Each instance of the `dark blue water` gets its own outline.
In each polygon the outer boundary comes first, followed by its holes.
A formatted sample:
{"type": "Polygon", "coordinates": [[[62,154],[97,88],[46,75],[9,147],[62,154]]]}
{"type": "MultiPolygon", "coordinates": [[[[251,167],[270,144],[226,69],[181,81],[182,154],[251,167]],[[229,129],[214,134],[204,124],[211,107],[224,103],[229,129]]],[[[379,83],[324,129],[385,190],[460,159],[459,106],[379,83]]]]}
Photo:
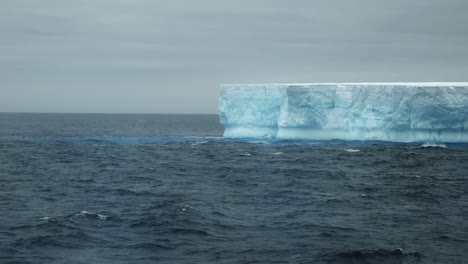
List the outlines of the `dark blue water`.
{"type": "Polygon", "coordinates": [[[468,145],[448,143],[447,147],[424,147],[420,144],[396,144],[377,142],[348,142],[224,140],[217,115],[102,115],[80,114],[0,114],[0,263],[457,263],[466,263],[468,256],[468,145]]]}

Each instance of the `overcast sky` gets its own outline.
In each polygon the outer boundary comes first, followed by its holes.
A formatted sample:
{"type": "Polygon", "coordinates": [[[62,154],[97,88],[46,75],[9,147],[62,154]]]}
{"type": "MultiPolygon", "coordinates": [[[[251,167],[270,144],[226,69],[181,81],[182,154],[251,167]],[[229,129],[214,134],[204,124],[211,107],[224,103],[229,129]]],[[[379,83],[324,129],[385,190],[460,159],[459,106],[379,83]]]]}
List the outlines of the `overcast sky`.
{"type": "Polygon", "coordinates": [[[5,0],[0,2],[0,112],[114,112],[137,113],[217,113],[218,84],[229,83],[415,81],[468,81],[468,0],[229,0],[30,0],[5,0]]]}

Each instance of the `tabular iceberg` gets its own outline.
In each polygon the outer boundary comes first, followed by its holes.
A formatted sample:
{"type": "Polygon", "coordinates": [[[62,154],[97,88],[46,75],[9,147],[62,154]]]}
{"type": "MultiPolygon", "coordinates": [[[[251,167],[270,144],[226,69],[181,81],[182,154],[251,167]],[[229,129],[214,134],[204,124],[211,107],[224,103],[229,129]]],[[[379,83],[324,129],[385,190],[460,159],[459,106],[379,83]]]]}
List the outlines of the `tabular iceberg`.
{"type": "Polygon", "coordinates": [[[315,84],[239,84],[221,85],[219,106],[220,120],[225,127],[224,137],[232,138],[261,138],[329,140],[333,139],[350,140],[378,140],[402,142],[468,142],[468,83],[319,83],[315,84]]]}

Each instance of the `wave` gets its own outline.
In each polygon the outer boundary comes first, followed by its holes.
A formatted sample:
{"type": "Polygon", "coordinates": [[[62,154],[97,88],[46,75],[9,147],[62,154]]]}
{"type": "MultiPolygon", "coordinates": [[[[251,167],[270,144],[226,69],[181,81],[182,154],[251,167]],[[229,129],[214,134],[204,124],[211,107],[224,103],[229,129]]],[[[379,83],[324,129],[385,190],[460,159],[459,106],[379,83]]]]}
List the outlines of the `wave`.
{"type": "Polygon", "coordinates": [[[26,142],[61,142],[84,143],[109,143],[132,144],[175,142],[191,142],[198,145],[199,144],[207,143],[209,141],[215,141],[222,140],[222,137],[207,137],[185,136],[145,137],[119,136],[108,135],[98,136],[71,136],[52,135],[48,136],[0,136],[0,141],[13,142],[21,141],[26,142]]]}
{"type": "Polygon", "coordinates": [[[91,144],[97,147],[110,144],[122,144],[131,145],[167,143],[190,143],[190,147],[210,146],[209,142],[214,142],[246,144],[262,145],[266,147],[271,146],[307,146],[321,148],[321,147],[340,148],[345,151],[350,153],[359,152],[359,147],[394,146],[405,146],[413,149],[426,148],[444,148],[468,150],[468,143],[425,143],[421,145],[414,145],[414,143],[402,143],[386,141],[354,141],[332,140],[295,140],[273,139],[264,139],[260,140],[253,138],[230,138],[207,136],[169,136],[147,137],[112,135],[80,136],[48,135],[47,136],[41,135],[19,136],[15,135],[4,135],[0,137],[0,143],[25,142],[42,142],[82,144],[91,144]]]}
{"type": "Polygon", "coordinates": [[[396,263],[403,263],[403,262],[411,259],[417,261],[423,257],[419,252],[412,252],[404,253],[402,249],[398,248],[393,250],[382,249],[368,250],[355,250],[351,251],[339,252],[330,253],[319,256],[319,259],[328,263],[341,263],[345,264],[352,263],[385,264],[396,263]]]}
{"type": "Polygon", "coordinates": [[[175,248],[174,246],[170,245],[167,243],[162,243],[146,242],[148,243],[143,243],[133,244],[125,247],[126,249],[128,248],[135,249],[152,250],[150,251],[159,250],[174,250],[175,248]]]}

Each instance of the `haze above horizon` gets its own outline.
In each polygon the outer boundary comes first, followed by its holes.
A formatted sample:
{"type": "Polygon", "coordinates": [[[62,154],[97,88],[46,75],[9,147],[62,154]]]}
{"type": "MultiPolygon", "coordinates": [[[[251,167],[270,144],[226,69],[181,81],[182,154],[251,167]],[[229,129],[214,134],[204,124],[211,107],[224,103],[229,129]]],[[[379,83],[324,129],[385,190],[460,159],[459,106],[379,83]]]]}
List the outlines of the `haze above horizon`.
{"type": "Polygon", "coordinates": [[[295,0],[286,2],[278,0],[241,0],[233,2],[209,0],[189,2],[180,0],[168,1],[138,0],[134,1],[50,0],[20,0],[0,2],[0,112],[125,113],[217,113],[219,85],[223,83],[301,83],[418,81],[433,82],[464,82],[468,71],[468,18],[465,14],[468,9],[468,2],[462,0],[388,1],[357,0],[344,2],[339,0],[317,1],[295,0]]]}

